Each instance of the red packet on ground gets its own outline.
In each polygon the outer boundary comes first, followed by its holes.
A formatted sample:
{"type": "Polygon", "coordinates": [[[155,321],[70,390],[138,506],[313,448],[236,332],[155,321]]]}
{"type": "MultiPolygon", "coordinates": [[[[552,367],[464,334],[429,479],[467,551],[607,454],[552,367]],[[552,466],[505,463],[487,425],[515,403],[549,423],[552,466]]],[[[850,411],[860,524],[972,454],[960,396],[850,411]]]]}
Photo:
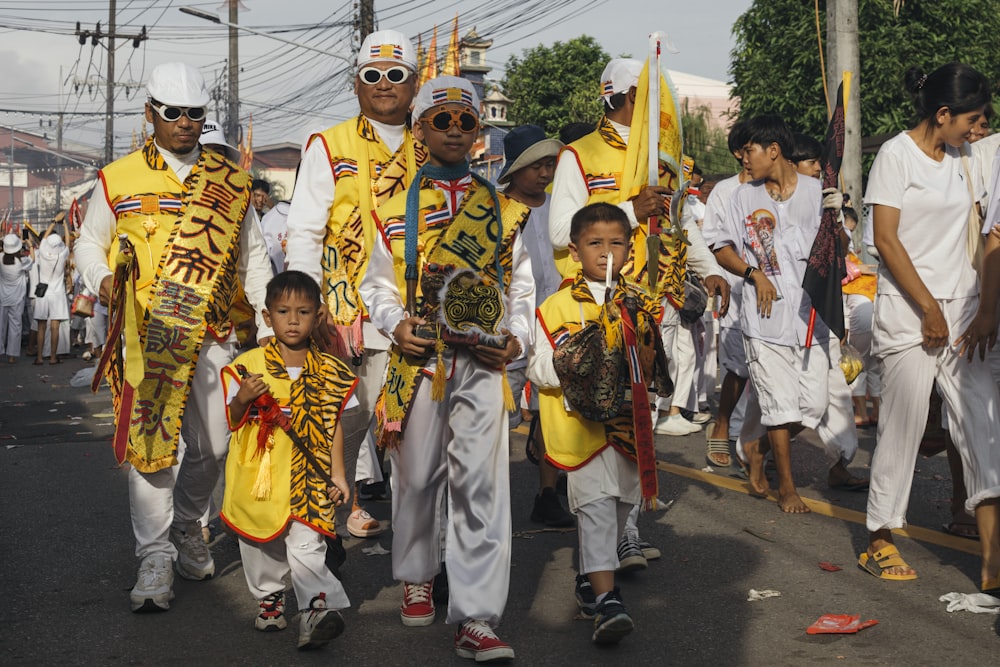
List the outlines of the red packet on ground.
{"type": "Polygon", "coordinates": [[[807,628],[807,634],[853,634],[863,629],[877,624],[878,620],[867,620],[863,622],[860,621],[860,615],[844,615],[824,614],[817,621],[807,628]]]}
{"type": "Polygon", "coordinates": [[[839,567],[829,562],[821,562],[817,565],[822,569],[829,572],[834,572],[843,570],[839,567]]]}

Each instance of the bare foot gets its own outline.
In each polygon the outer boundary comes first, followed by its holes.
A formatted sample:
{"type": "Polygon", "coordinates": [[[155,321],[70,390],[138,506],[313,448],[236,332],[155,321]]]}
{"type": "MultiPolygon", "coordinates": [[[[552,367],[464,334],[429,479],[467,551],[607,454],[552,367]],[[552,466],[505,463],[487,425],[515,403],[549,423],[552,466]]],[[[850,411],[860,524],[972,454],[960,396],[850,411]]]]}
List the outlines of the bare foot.
{"type": "Polygon", "coordinates": [[[779,494],[779,506],[784,513],[807,513],[811,512],[797,492],[794,491],[788,494],[779,494]]]}
{"type": "Polygon", "coordinates": [[[831,488],[841,488],[849,490],[861,490],[868,486],[868,480],[864,478],[860,478],[852,477],[850,473],[842,461],[838,461],[835,465],[830,468],[828,476],[828,486],[831,488]]]}
{"type": "Polygon", "coordinates": [[[748,478],[750,485],[752,494],[762,497],[767,497],[770,490],[769,482],[764,471],[764,466],[765,456],[760,450],[760,441],[754,441],[744,444],[744,452],[747,457],[748,463],[748,478]]]}

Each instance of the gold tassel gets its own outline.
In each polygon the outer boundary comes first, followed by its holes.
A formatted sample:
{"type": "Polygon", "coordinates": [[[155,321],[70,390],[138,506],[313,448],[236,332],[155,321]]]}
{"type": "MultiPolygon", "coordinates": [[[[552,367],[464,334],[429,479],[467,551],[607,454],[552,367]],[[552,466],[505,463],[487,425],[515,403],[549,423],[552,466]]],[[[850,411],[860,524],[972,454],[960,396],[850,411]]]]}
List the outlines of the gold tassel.
{"type": "Polygon", "coordinates": [[[508,379],[506,366],[504,368],[502,374],[503,375],[502,382],[503,405],[506,412],[513,412],[517,407],[508,379]]]}
{"type": "Polygon", "coordinates": [[[443,353],[445,349],[445,342],[440,338],[440,329],[435,343],[436,357],[436,366],[433,377],[431,395],[432,400],[440,402],[444,400],[447,380],[447,372],[445,366],[443,353]]]}
{"type": "Polygon", "coordinates": [[[261,461],[255,481],[250,494],[257,500],[266,500],[270,498],[272,485],[271,466],[271,450],[274,445],[274,438],[273,432],[268,436],[267,445],[261,458],[261,461]]]}

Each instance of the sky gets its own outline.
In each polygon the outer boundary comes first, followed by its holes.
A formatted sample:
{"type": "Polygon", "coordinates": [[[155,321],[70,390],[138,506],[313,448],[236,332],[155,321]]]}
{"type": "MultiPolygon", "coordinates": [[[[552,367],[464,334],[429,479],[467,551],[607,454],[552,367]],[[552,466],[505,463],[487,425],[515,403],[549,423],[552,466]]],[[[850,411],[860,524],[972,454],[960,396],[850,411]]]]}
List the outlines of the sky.
{"type": "MultiPolygon", "coordinates": [[[[751,0],[562,0],[375,0],[376,24],[379,29],[398,29],[426,46],[435,23],[438,27],[438,46],[444,47],[457,12],[461,36],[474,26],[482,37],[495,39],[486,61],[494,68],[486,77],[500,80],[507,59],[539,44],[549,45],[586,34],[595,38],[609,54],[644,57],[650,30],[664,31],[679,53],[664,55],[668,69],[728,81],[732,23],[753,4],[751,0]]],[[[55,111],[67,111],[66,140],[95,147],[103,145],[105,46],[80,45],[74,33],[76,20],[93,32],[98,21],[107,32],[109,0],[0,0],[0,61],[6,64],[0,87],[0,123],[54,136],[55,111]]],[[[241,122],[254,113],[254,145],[289,141],[300,142],[309,132],[338,122],[357,113],[345,61],[244,32],[239,39],[241,122]]],[[[115,120],[116,154],[127,152],[132,132],[141,132],[145,77],[156,64],[179,59],[201,67],[210,87],[224,83],[228,43],[228,29],[178,11],[185,5],[225,17],[229,12],[223,0],[116,0],[118,34],[134,35],[145,25],[150,38],[135,50],[130,42],[119,40],[116,52],[116,111],[127,114],[115,120]]],[[[351,0],[244,0],[239,23],[261,31],[282,30],[279,36],[351,57],[358,44],[351,44],[351,0]]]]}

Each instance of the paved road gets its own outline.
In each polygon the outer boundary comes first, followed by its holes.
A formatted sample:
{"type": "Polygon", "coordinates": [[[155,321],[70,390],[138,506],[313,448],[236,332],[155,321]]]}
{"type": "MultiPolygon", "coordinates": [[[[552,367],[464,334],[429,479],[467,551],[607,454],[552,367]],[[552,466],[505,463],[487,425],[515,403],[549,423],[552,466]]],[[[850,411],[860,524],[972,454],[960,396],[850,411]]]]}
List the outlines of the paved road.
{"type": "MultiPolygon", "coordinates": [[[[512,644],[522,665],[782,665],[827,664],[871,665],[996,664],[1000,629],[996,616],[946,612],[938,597],[951,591],[976,592],[978,572],[977,544],[943,535],[938,528],[947,520],[950,485],[944,455],[918,461],[910,514],[918,539],[901,537],[897,544],[922,577],[912,583],[879,582],[855,567],[857,553],[864,547],[864,493],[832,492],[825,487],[825,462],[813,435],[800,438],[793,452],[797,480],[816,511],[806,516],[782,515],[773,502],[748,496],[745,483],[720,470],[705,472],[703,435],[657,439],[662,498],[670,507],[640,518],[641,531],[665,553],[645,571],[622,579],[623,596],[638,628],[613,650],[592,647],[588,623],[574,619],[573,581],[574,533],[542,532],[528,520],[538,473],[523,455],[524,432],[515,432],[510,442],[515,536],[510,596],[500,634],[512,644]],[[824,613],[857,614],[880,622],[856,635],[808,636],[804,629],[824,613]],[[746,601],[750,589],[778,589],[782,596],[757,602],[746,601]],[[834,573],[818,568],[822,560],[844,568],[834,573]]],[[[224,534],[212,547],[219,574],[211,582],[176,581],[176,600],[167,614],[141,615],[129,613],[127,592],[134,582],[136,564],[130,532],[125,471],[115,466],[108,442],[112,431],[109,394],[69,387],[69,378],[86,364],[79,360],[37,368],[25,360],[0,370],[0,560],[0,590],[5,595],[0,617],[0,660],[5,664],[345,664],[368,665],[469,664],[451,652],[451,629],[441,621],[427,628],[403,628],[397,617],[402,588],[392,579],[389,556],[364,554],[366,548],[392,545],[387,534],[376,540],[346,539],[349,559],[342,572],[354,607],[346,613],[347,631],[324,650],[305,654],[295,651],[295,623],[287,632],[265,635],[251,629],[256,606],[247,591],[234,541],[224,534]]],[[[864,469],[874,442],[867,432],[853,468],[864,469]]],[[[380,518],[389,519],[389,504],[375,502],[369,509],[380,518]]]]}

